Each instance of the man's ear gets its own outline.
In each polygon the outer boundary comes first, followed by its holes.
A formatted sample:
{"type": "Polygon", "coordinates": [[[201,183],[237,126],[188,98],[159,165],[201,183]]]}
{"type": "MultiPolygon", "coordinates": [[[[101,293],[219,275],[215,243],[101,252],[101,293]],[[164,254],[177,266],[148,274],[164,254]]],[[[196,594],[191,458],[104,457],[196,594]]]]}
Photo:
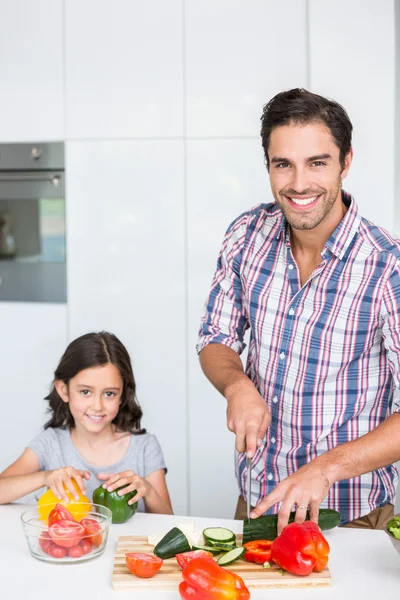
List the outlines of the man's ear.
{"type": "Polygon", "coordinates": [[[350,149],[346,156],[345,155],[344,165],[343,169],[341,173],[341,178],[342,180],[346,178],[348,174],[353,158],[353,149],[351,146],[350,149]]]}
{"type": "Polygon", "coordinates": [[[68,390],[68,386],[67,385],[64,381],[60,380],[55,380],[54,385],[55,388],[60,397],[65,403],[69,402],[68,390]]]}

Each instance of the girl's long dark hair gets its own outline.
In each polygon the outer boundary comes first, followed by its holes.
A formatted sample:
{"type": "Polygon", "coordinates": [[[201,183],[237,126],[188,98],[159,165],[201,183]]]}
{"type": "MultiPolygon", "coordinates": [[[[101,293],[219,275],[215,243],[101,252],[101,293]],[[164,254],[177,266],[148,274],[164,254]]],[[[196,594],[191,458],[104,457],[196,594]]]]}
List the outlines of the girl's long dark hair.
{"type": "MultiPolygon", "coordinates": [[[[114,334],[103,331],[102,332],[85,334],[71,342],[64,353],[54,373],[54,380],[61,380],[66,384],[82,370],[93,367],[101,366],[111,363],[119,370],[123,383],[123,388],[119,410],[113,422],[118,430],[139,434],[147,432],[141,428],[142,411],[136,399],[136,386],[130,358],[127,349],[114,334]]],[[[74,420],[69,408],[69,404],[64,402],[59,395],[54,385],[49,395],[45,398],[49,403],[48,410],[52,415],[49,421],[45,424],[45,428],[74,428],[74,420]]]]}

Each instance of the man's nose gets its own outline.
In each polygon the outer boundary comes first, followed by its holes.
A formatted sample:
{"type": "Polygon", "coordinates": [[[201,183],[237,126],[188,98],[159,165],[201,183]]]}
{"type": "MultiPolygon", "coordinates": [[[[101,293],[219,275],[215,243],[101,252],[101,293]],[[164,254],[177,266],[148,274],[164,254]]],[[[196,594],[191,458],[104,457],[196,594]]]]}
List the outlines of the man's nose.
{"type": "Polygon", "coordinates": [[[293,192],[296,192],[296,194],[304,194],[310,186],[309,185],[309,181],[307,173],[304,169],[300,168],[294,168],[292,171],[291,185],[293,192]]]}

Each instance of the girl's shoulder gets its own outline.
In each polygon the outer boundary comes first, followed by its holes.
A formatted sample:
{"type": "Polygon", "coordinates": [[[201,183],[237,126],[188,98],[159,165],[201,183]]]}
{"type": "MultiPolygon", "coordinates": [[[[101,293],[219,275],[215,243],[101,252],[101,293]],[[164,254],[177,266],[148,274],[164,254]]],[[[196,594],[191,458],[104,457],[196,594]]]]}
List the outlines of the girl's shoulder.
{"type": "Polygon", "coordinates": [[[45,429],[34,438],[30,443],[28,447],[39,445],[49,447],[53,447],[56,445],[63,445],[68,438],[69,434],[69,430],[61,428],[54,428],[50,427],[45,429]]]}

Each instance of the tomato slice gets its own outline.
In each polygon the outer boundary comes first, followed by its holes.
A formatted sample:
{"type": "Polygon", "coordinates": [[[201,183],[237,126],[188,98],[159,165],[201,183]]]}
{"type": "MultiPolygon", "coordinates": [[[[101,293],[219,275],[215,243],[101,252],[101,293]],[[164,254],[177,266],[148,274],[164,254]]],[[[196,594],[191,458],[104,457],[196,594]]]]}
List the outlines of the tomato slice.
{"type": "Polygon", "coordinates": [[[91,542],[93,546],[100,546],[102,542],[101,526],[98,521],[94,519],[89,518],[87,519],[82,519],[80,522],[83,526],[85,530],[85,535],[91,542]]]}
{"type": "Polygon", "coordinates": [[[60,520],[64,520],[75,521],[73,515],[69,512],[67,508],[57,502],[54,509],[49,513],[48,521],[48,525],[51,526],[55,522],[60,520]]]}
{"type": "Polygon", "coordinates": [[[208,558],[212,558],[213,556],[211,552],[203,550],[197,550],[193,551],[182,553],[176,555],[176,559],[179,565],[183,570],[192,559],[199,557],[208,558]]]}
{"type": "Polygon", "coordinates": [[[56,544],[64,548],[69,548],[78,545],[82,538],[85,537],[85,530],[84,526],[77,522],[68,520],[58,520],[49,527],[49,535],[56,544]]]}
{"type": "Polygon", "coordinates": [[[271,555],[272,541],[268,540],[254,540],[243,545],[246,550],[244,557],[247,561],[256,563],[257,564],[262,564],[271,560],[271,555]]]}
{"type": "Polygon", "coordinates": [[[126,563],[129,570],[135,575],[139,577],[145,578],[149,578],[154,576],[160,569],[163,563],[163,560],[155,555],[143,553],[125,553],[126,563]]]}

